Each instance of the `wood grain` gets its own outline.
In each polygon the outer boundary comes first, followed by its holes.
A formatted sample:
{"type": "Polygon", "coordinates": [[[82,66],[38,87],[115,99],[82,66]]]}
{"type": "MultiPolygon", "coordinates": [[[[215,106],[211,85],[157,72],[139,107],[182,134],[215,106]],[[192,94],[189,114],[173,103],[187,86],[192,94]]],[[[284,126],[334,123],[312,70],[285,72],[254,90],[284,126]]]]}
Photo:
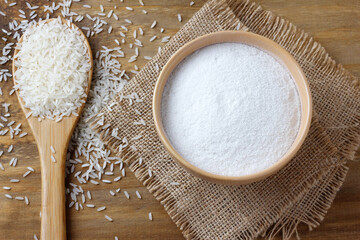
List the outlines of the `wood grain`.
{"type": "MultiPolygon", "coordinates": [[[[117,236],[121,239],[183,239],[182,234],[168,216],[161,205],[152,196],[136,179],[132,173],[127,169],[125,178],[115,184],[83,185],[84,190],[91,190],[93,197],[92,203],[98,207],[107,205],[107,212],[97,212],[90,208],[86,208],[79,212],[72,208],[67,210],[67,233],[68,239],[112,239],[117,236]],[[128,201],[122,191],[114,197],[109,194],[109,190],[113,190],[119,187],[128,191],[131,197],[128,201]],[[115,222],[109,222],[104,218],[104,214],[111,216],[115,222]],[[135,194],[137,189],[144,199],[137,199],[135,194]],[[154,220],[148,221],[148,212],[152,212],[154,220]]],[[[282,0],[256,0],[264,7],[286,18],[309,33],[327,49],[330,55],[356,76],[360,78],[360,1],[356,0],[294,0],[290,1],[282,0]]],[[[0,137],[0,150],[6,150],[10,144],[14,144],[14,150],[10,155],[6,152],[0,159],[7,170],[0,172],[0,186],[11,186],[12,190],[8,192],[0,188],[0,225],[1,239],[32,239],[35,232],[39,237],[40,227],[40,164],[39,158],[33,134],[26,137],[11,139],[7,137],[0,137]],[[30,200],[30,206],[26,206],[23,201],[10,200],[3,197],[4,193],[10,193],[15,196],[28,196],[30,200]],[[19,157],[18,166],[14,168],[7,165],[11,157],[19,157]],[[22,176],[28,166],[34,167],[35,171],[24,180],[22,176]],[[10,178],[19,178],[21,183],[9,183],[10,178]]],[[[123,5],[116,0],[110,1],[103,0],[103,5],[107,12],[116,5],[116,12],[120,18],[117,23],[113,18],[107,21],[113,25],[115,35],[101,34],[90,39],[90,43],[94,52],[101,48],[100,43],[107,46],[114,46],[114,38],[119,39],[118,33],[120,25],[125,23],[122,19],[127,18],[133,21],[134,25],[129,27],[129,31],[133,31],[139,25],[143,27],[146,34],[141,39],[145,44],[144,48],[140,49],[140,56],[151,56],[156,53],[161,37],[175,34],[183,23],[177,21],[177,13],[181,14],[185,23],[203,4],[205,0],[195,0],[196,4],[191,8],[186,0],[143,0],[146,6],[141,8],[137,0],[126,0],[123,5]],[[158,38],[153,44],[148,44],[148,39],[157,33],[158,38]],[[159,23],[154,29],[148,29],[154,19],[159,23]],[[124,6],[134,6],[134,12],[124,10],[124,6]],[[148,11],[148,15],[140,14],[143,8],[148,11]],[[162,35],[158,29],[165,27],[165,31],[162,35]]],[[[306,227],[301,226],[299,230],[303,240],[324,240],[359,239],[360,233],[360,164],[356,162],[349,162],[350,171],[346,180],[321,226],[312,232],[308,231],[306,227]]],[[[12,84],[2,82],[0,84],[5,94],[0,96],[1,102],[11,103],[12,118],[23,124],[24,131],[31,132],[15,96],[7,96],[12,84]]],[[[93,15],[99,12],[98,1],[94,0],[87,0],[79,3],[73,3],[74,11],[84,14],[88,12],[93,15]],[[93,5],[92,9],[82,8],[83,3],[93,5]]],[[[19,14],[16,9],[9,8],[1,1],[0,10],[6,12],[7,16],[15,16],[19,14]]],[[[133,69],[134,63],[123,62],[123,69],[133,69]]],[[[6,25],[9,18],[0,17],[0,24],[2,28],[6,25]]],[[[140,68],[145,64],[146,60],[141,57],[136,63],[140,68]]],[[[123,48],[125,52],[133,52],[127,43],[123,48]]],[[[32,4],[39,4],[44,2],[38,0],[28,0],[32,4]]],[[[25,3],[19,1],[18,5],[25,9],[25,3]]],[[[120,174],[117,168],[114,174],[120,174]]]]}
{"type": "Polygon", "coordinates": [[[41,165],[42,206],[41,207],[41,239],[66,239],[65,193],[65,167],[67,148],[66,144],[68,144],[71,137],[72,127],[76,122],[74,116],[64,119],[58,123],[47,119],[39,123],[36,118],[31,117],[28,122],[32,129],[38,145],[41,165]],[[53,146],[56,150],[55,154],[50,151],[50,146],[53,146]],[[56,162],[51,161],[51,155],[55,158],[56,162]]]}

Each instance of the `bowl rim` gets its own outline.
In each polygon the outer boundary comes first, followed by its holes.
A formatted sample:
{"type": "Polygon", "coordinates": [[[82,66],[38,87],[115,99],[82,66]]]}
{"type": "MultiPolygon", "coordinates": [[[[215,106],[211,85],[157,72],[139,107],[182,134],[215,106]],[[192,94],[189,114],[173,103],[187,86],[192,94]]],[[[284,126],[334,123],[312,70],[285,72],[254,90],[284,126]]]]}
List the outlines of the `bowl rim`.
{"type": "Polygon", "coordinates": [[[310,89],[305,75],[300,66],[290,53],[275,42],[265,37],[253,33],[240,31],[222,31],[204,35],[193,40],[187,43],[179,49],[172,55],[163,68],[156,82],[153,94],[152,111],[156,130],[159,137],[164,146],[174,159],[178,163],[189,172],[196,176],[208,181],[219,184],[234,185],[246,184],[261,180],[274,174],[284,167],[294,156],[298,151],[303,143],[308,133],[310,127],[312,116],[312,99],[310,89]],[[270,54],[286,68],[292,76],[298,91],[301,104],[301,119],[298,133],[293,143],[284,156],[271,166],[261,171],[249,175],[229,176],[214,174],[200,169],[184,159],[175,149],[168,138],[163,127],[161,115],[161,103],[163,90],[171,73],[181,61],[195,51],[207,46],[214,44],[228,42],[236,42],[246,44],[257,48],[270,54]]]}

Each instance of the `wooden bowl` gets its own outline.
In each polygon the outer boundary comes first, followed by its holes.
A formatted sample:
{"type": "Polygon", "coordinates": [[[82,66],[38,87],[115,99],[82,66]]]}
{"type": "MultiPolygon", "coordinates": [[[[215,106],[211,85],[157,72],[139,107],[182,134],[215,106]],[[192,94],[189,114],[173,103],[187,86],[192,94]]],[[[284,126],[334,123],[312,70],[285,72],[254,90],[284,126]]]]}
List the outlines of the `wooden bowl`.
{"type": "Polygon", "coordinates": [[[172,56],[164,67],[155,85],[153,100],[153,115],[156,129],[160,139],[165,147],[177,162],[189,172],[196,176],[208,181],[219,184],[236,185],[246,184],[261,180],[275,173],[284,167],[292,159],[303,143],[307,135],[311,123],[312,113],[312,98],[307,80],[301,68],[294,58],[284,49],[280,45],[269,39],[256,34],[239,31],[225,31],[208,34],[198,38],[186,44],[181,48],[172,56]],[[226,176],[213,174],[194,166],[181,156],[172,145],[170,141],[167,137],[163,127],[161,115],[161,103],[163,90],[166,84],[167,80],[171,73],[180,62],[195,51],[206,46],[218,43],[224,43],[226,42],[236,42],[246,44],[257,48],[268,53],[280,62],[289,72],[294,80],[298,90],[301,104],[301,112],[300,127],[297,136],[295,140],[285,155],[274,164],[263,171],[248,175],[236,176],[226,176]]]}

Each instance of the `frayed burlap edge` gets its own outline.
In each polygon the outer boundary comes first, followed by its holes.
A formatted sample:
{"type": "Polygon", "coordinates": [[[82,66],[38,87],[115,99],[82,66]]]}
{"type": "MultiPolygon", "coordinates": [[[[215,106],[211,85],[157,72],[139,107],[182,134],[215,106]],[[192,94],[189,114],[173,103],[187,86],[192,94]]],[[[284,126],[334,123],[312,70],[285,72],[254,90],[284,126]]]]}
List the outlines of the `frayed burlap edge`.
{"type": "Polygon", "coordinates": [[[321,221],[323,220],[327,212],[330,208],[335,197],[342,185],[346,177],[348,170],[345,162],[338,166],[335,166],[329,170],[325,176],[317,181],[311,189],[298,201],[271,227],[267,230],[266,237],[270,240],[274,238],[277,234],[281,233],[284,240],[288,240],[295,234],[298,240],[300,238],[297,231],[299,224],[303,223],[303,224],[307,225],[310,231],[319,226],[321,221]],[[313,202],[308,208],[304,209],[305,203],[313,202]]]}

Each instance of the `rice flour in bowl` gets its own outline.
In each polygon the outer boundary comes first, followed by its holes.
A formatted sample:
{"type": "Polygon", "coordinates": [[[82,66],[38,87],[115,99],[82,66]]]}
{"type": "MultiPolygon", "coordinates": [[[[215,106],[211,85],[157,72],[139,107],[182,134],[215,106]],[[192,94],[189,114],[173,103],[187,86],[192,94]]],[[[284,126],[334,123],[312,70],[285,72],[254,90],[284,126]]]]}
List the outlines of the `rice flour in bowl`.
{"type": "Polygon", "coordinates": [[[176,52],[164,67],[155,86],[153,106],[153,114],[157,131],[162,142],[178,163],[195,175],[212,182],[232,185],[248,183],[262,179],[276,172],[288,163],[300,147],[308,131],[311,120],[311,95],[303,72],[291,55],[273,41],[255,34],[236,31],[227,31],[206,35],[190,42],[176,52]]]}

